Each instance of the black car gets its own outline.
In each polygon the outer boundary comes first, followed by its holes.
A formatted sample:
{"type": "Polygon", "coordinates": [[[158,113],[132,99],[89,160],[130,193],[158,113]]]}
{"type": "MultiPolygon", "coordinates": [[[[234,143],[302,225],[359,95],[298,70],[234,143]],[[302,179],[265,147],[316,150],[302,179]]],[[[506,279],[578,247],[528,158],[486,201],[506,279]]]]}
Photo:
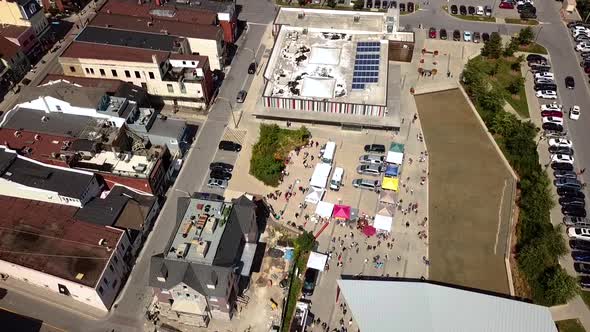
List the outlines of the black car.
{"type": "Polygon", "coordinates": [[[575,82],[573,77],[571,76],[567,76],[565,79],[565,84],[566,88],[570,89],[574,89],[575,85],[575,82]]]}
{"type": "Polygon", "coordinates": [[[577,174],[576,173],[572,171],[567,171],[557,170],[555,171],[554,172],[554,177],[557,178],[577,178],[577,174]]]}
{"type": "Polygon", "coordinates": [[[562,132],[563,132],[563,126],[558,124],[554,123],[547,122],[542,124],[542,129],[549,131],[562,132]]]}
{"type": "Polygon", "coordinates": [[[574,263],[574,268],[576,272],[583,274],[590,274],[590,264],[584,263],[574,263]]]}
{"type": "Polygon", "coordinates": [[[570,248],[580,250],[590,250],[590,241],[581,240],[577,239],[573,239],[569,241],[569,244],[570,248]]]}
{"type": "Polygon", "coordinates": [[[571,148],[563,146],[550,146],[548,150],[550,153],[555,154],[559,154],[574,155],[574,150],[571,148]]]}
{"type": "Polygon", "coordinates": [[[547,62],[547,58],[544,57],[544,56],[537,54],[529,54],[526,58],[526,59],[528,62],[535,61],[542,61],[547,62]]]}
{"type": "Polygon", "coordinates": [[[220,141],[218,148],[221,150],[232,151],[237,152],[241,151],[242,146],[239,144],[234,142],[228,141],[220,141]]]}
{"type": "Polygon", "coordinates": [[[579,283],[582,288],[586,288],[590,287],[590,277],[586,276],[581,276],[579,279],[579,283]]]}
{"type": "Polygon", "coordinates": [[[211,170],[210,174],[210,178],[214,179],[229,180],[231,179],[232,175],[231,173],[226,171],[218,168],[216,169],[211,170]]]}
{"type": "Polygon", "coordinates": [[[447,40],[447,31],[445,29],[441,29],[440,32],[440,39],[443,40],[447,40]]]}
{"type": "Polygon", "coordinates": [[[475,15],[475,7],[473,6],[468,6],[468,11],[469,15],[475,15]]]}
{"type": "Polygon", "coordinates": [[[541,83],[539,84],[535,84],[534,86],[534,90],[537,91],[542,90],[557,91],[557,85],[552,83],[541,83]]]}
{"type": "MultiPolygon", "coordinates": [[[[573,171],[574,168],[572,164],[566,163],[553,162],[550,167],[554,170],[560,170],[573,171]]],[[[563,188],[558,188],[558,190],[561,189],[563,188]]]]}
{"type": "Polygon", "coordinates": [[[575,206],[584,207],[585,205],[585,200],[583,199],[577,198],[575,197],[566,196],[559,198],[559,204],[564,207],[567,206],[575,206]]]}
{"type": "Polygon", "coordinates": [[[585,194],[581,191],[577,190],[579,191],[571,191],[567,192],[562,195],[559,196],[563,197],[574,198],[581,199],[585,199],[585,194]]]}
{"type": "Polygon", "coordinates": [[[584,22],[582,21],[573,21],[568,23],[567,22],[567,27],[570,28],[574,27],[575,26],[584,26],[584,22]]]}
{"type": "Polygon", "coordinates": [[[551,66],[547,65],[534,64],[530,66],[533,73],[546,72],[552,71],[551,70],[551,66]]]}
{"type": "Polygon", "coordinates": [[[581,57],[585,58],[590,57],[590,52],[581,52],[580,55],[581,57]]]}
{"type": "Polygon", "coordinates": [[[575,189],[562,187],[563,188],[557,188],[557,192],[559,196],[564,196],[579,195],[575,193],[580,193],[583,195],[579,189],[575,189]]]}
{"type": "Polygon", "coordinates": [[[404,3],[400,3],[399,6],[399,11],[401,12],[405,12],[405,5],[404,3]]]}
{"type": "Polygon", "coordinates": [[[456,5],[452,5],[451,8],[451,13],[452,15],[456,15],[458,12],[458,7],[456,5]]]}
{"type": "Polygon", "coordinates": [[[366,152],[370,152],[385,153],[385,146],[381,144],[371,144],[369,145],[365,145],[364,147],[364,151],[366,152]]]}
{"type": "Polygon", "coordinates": [[[454,30],[453,33],[453,40],[456,41],[460,41],[461,37],[461,34],[459,30],[454,30]]]}
{"type": "Polygon", "coordinates": [[[576,206],[564,206],[566,207],[562,207],[561,212],[562,210],[562,214],[569,216],[584,217],[586,217],[586,212],[585,208],[576,206]]]}
{"type": "Polygon", "coordinates": [[[304,281],[302,290],[302,294],[305,296],[312,296],[315,289],[316,281],[319,274],[319,271],[315,269],[308,268],[305,273],[304,281]]]}
{"type": "Polygon", "coordinates": [[[463,5],[462,4],[459,8],[459,11],[460,15],[465,15],[467,14],[467,10],[465,6],[463,5]]]}
{"type": "Polygon", "coordinates": [[[221,169],[227,172],[232,172],[233,170],[233,165],[221,162],[214,162],[209,165],[210,170],[218,169],[221,169]]]}
{"type": "Polygon", "coordinates": [[[536,14],[536,8],[533,6],[529,4],[529,6],[526,6],[526,5],[520,8],[522,9],[518,10],[518,5],[517,8],[518,13],[522,14],[525,13],[529,13],[536,14]]]}
{"type": "Polygon", "coordinates": [[[583,262],[589,262],[590,264],[590,251],[572,251],[571,256],[574,260],[574,261],[583,262]]]}
{"type": "Polygon", "coordinates": [[[408,2],[407,5],[407,11],[410,13],[414,12],[414,3],[412,2],[408,2]]]}
{"type": "Polygon", "coordinates": [[[488,41],[489,41],[490,37],[490,35],[489,34],[484,32],[483,34],[482,32],[482,40],[484,43],[488,41]]]}
{"type": "Polygon", "coordinates": [[[256,64],[257,63],[253,62],[249,65],[248,69],[248,73],[250,74],[254,74],[256,70],[256,64]]]}
{"type": "Polygon", "coordinates": [[[537,17],[536,12],[525,11],[520,14],[520,18],[524,20],[532,19],[536,19],[537,17]]]}
{"type": "Polygon", "coordinates": [[[516,8],[519,14],[524,8],[534,7],[533,8],[535,7],[531,4],[529,3],[525,3],[521,5],[517,5],[516,8]]]}

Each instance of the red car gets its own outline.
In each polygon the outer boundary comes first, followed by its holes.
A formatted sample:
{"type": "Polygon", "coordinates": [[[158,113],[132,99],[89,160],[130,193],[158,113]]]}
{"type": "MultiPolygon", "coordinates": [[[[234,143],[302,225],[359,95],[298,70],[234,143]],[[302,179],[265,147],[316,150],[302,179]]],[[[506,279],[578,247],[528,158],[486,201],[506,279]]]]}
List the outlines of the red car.
{"type": "Polygon", "coordinates": [[[506,9],[514,9],[514,4],[510,2],[502,2],[499,4],[499,8],[506,9]]]}
{"type": "Polygon", "coordinates": [[[436,38],[437,34],[437,32],[435,28],[430,28],[429,31],[429,38],[434,38],[432,39],[436,38]]]}
{"type": "Polygon", "coordinates": [[[563,113],[559,111],[542,111],[541,113],[542,117],[556,117],[563,118],[563,113]]]}

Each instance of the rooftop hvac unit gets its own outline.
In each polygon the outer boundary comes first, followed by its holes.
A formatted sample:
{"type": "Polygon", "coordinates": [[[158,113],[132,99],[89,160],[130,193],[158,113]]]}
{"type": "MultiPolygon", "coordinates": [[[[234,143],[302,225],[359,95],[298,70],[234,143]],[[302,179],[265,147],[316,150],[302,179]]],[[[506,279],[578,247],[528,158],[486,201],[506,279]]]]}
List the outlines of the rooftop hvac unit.
{"type": "Polygon", "coordinates": [[[41,137],[39,134],[36,134],[34,137],[35,140],[38,141],[42,138],[41,137]]]}
{"type": "Polygon", "coordinates": [[[49,120],[50,119],[46,116],[42,116],[41,119],[42,122],[48,122],[49,120]]]}
{"type": "Polygon", "coordinates": [[[15,131],[14,134],[15,138],[16,136],[17,138],[22,136],[20,131],[15,131]]]}
{"type": "Polygon", "coordinates": [[[102,246],[107,244],[107,241],[105,239],[101,238],[98,243],[99,246],[102,246]]]}

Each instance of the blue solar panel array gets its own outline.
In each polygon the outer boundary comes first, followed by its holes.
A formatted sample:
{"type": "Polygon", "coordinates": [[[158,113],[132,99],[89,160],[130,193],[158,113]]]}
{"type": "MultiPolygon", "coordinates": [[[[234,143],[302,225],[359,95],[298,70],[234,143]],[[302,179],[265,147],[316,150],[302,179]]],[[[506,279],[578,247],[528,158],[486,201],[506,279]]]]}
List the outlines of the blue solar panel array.
{"type": "Polygon", "coordinates": [[[380,52],[380,42],[357,42],[356,55],[353,75],[352,90],[361,90],[365,89],[366,83],[377,83],[379,74],[380,52]]]}

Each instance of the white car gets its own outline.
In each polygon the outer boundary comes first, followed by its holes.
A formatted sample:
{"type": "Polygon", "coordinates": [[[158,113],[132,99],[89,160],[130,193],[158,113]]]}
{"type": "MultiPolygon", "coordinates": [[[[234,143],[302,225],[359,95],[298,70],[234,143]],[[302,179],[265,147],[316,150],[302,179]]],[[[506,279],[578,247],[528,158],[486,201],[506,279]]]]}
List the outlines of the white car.
{"type": "Polygon", "coordinates": [[[563,107],[562,105],[554,102],[555,103],[545,104],[541,105],[541,111],[561,111],[563,107]]]}
{"type": "Polygon", "coordinates": [[[557,95],[556,91],[546,90],[541,90],[536,92],[536,96],[539,98],[548,99],[557,99],[557,95]]]}
{"type": "Polygon", "coordinates": [[[567,163],[572,164],[574,163],[574,159],[572,156],[563,154],[555,154],[551,156],[551,160],[552,162],[567,163]]]}
{"type": "Polygon", "coordinates": [[[484,14],[484,10],[483,6],[477,6],[476,9],[476,15],[483,16],[484,14]]]}
{"type": "Polygon", "coordinates": [[[570,30],[572,34],[574,34],[578,32],[590,32],[590,29],[587,28],[583,26],[574,26],[576,27],[572,27],[571,30],[570,30]]]}
{"type": "Polygon", "coordinates": [[[554,74],[551,72],[539,72],[535,74],[534,78],[537,79],[554,79],[554,74]]]}
{"type": "Polygon", "coordinates": [[[542,120],[543,123],[553,123],[561,125],[563,125],[563,118],[552,116],[550,117],[543,117],[542,120]]]}
{"type": "Polygon", "coordinates": [[[572,238],[583,240],[590,240],[590,229],[586,228],[573,227],[569,227],[567,232],[569,237],[572,238]]]}
{"type": "Polygon", "coordinates": [[[465,42],[471,42],[472,38],[472,35],[470,31],[464,31],[463,38],[465,42]]]}
{"type": "Polygon", "coordinates": [[[586,52],[590,51],[590,43],[586,42],[581,42],[576,45],[576,51],[581,52],[586,52]]]}
{"type": "Polygon", "coordinates": [[[571,141],[567,139],[561,138],[553,138],[549,140],[549,146],[558,147],[565,147],[572,148],[573,145],[571,141]]]}
{"type": "Polygon", "coordinates": [[[583,29],[577,29],[572,32],[572,35],[574,38],[580,35],[589,35],[590,33],[590,29],[585,28],[583,29]]]}
{"type": "Polygon", "coordinates": [[[569,118],[573,120],[578,120],[580,116],[580,107],[576,105],[574,105],[574,106],[570,108],[569,114],[569,118]]]}
{"type": "Polygon", "coordinates": [[[553,79],[547,78],[541,77],[543,78],[536,78],[535,80],[535,84],[555,84],[555,81],[553,79]]]}
{"type": "Polygon", "coordinates": [[[524,5],[526,3],[530,3],[531,5],[535,5],[534,4],[533,0],[519,0],[515,3],[518,5],[524,5]]]}

